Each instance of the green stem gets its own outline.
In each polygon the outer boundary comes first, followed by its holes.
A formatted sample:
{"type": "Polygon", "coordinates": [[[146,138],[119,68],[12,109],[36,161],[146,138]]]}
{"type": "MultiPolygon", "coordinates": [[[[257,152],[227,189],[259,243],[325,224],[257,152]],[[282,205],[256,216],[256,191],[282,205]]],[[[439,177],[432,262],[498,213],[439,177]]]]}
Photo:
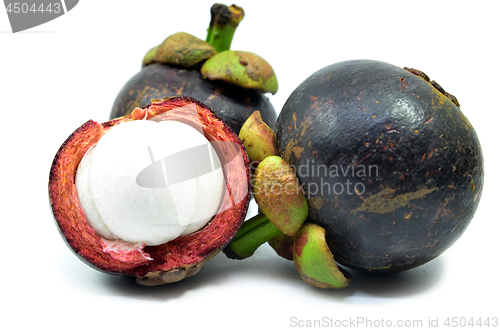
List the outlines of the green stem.
{"type": "Polygon", "coordinates": [[[271,223],[271,221],[262,213],[259,214],[244,222],[240,229],[231,242],[224,250],[224,252],[229,258],[238,259],[244,259],[251,256],[255,251],[259,247],[263,244],[281,233],[279,229],[271,223]]]}
{"type": "Polygon", "coordinates": [[[214,4],[211,9],[211,21],[208,30],[206,41],[214,47],[219,52],[229,50],[236,29],[244,16],[244,12],[242,8],[233,5],[229,7],[221,4],[214,4]]]}

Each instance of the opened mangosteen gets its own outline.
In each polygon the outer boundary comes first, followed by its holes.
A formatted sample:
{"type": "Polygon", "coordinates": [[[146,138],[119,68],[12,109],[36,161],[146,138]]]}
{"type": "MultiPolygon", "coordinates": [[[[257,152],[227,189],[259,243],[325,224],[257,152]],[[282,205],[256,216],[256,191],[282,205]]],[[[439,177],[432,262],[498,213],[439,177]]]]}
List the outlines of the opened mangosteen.
{"type": "Polygon", "coordinates": [[[114,118],[130,114],[137,107],[147,106],[151,99],[172,96],[190,96],[210,107],[233,131],[238,132],[245,121],[255,110],[259,110],[264,121],[270,126],[274,126],[277,117],[276,112],[265,93],[276,93],[278,88],[276,76],[271,66],[261,57],[251,52],[229,50],[235,30],[244,16],[243,9],[234,5],[229,7],[216,3],[211,9],[212,18],[208,30],[206,41],[184,32],[177,33],[167,38],[159,45],[152,48],[144,57],[142,69],[126,83],[118,94],[113,105],[110,118],[114,118]]]}
{"type": "Polygon", "coordinates": [[[294,262],[302,278],[312,285],[323,288],[340,288],[349,285],[351,276],[337,264],[363,271],[377,273],[397,272],[417,267],[439,256],[461,236],[473,217],[479,203],[483,186],[483,156],[476,132],[461,110],[457,99],[420,70],[398,67],[382,62],[367,60],[355,60],[337,63],[319,70],[300,84],[287,100],[278,118],[274,132],[252,116],[239,132],[253,162],[258,164],[253,174],[253,191],[262,213],[244,223],[232,242],[224,250],[227,256],[237,259],[249,257],[266,240],[279,255],[294,262]],[[302,208],[290,208],[291,196],[304,196],[295,202],[306,201],[307,213],[302,208]],[[283,170],[278,172],[270,163],[279,163],[283,170]],[[274,140],[276,149],[268,148],[274,140]],[[293,189],[287,184],[296,181],[293,189]]]}
{"type": "Polygon", "coordinates": [[[139,284],[150,286],[179,281],[200,271],[204,262],[223,249],[239,229],[246,214],[250,198],[250,177],[248,156],[238,136],[205,105],[189,97],[173,97],[152,100],[147,107],[134,109],[131,114],[101,124],[89,120],[66,139],[55,156],[49,175],[49,196],[53,214],[60,232],[69,246],[83,261],[104,272],[134,276],[139,284]]]}

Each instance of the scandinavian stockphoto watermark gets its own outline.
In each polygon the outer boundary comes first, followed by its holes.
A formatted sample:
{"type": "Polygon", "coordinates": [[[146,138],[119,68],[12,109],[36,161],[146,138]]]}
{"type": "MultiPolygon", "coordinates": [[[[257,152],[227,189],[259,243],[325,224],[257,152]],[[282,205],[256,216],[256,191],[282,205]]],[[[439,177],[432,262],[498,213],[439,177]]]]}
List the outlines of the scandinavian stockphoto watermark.
{"type": "Polygon", "coordinates": [[[151,147],[147,146],[148,151],[151,160],[151,164],[142,170],[136,177],[136,184],[142,187],[149,188],[165,188],[169,185],[173,185],[195,179],[221,168],[221,164],[219,158],[215,155],[214,149],[209,147],[216,145],[229,144],[234,144],[231,142],[211,142],[213,143],[208,142],[202,145],[197,146],[166,156],[161,159],[155,160],[151,147]],[[190,163],[190,167],[184,166],[190,163]]]}
{"type": "Polygon", "coordinates": [[[65,14],[74,8],[80,0],[61,0],[57,1],[43,0],[4,0],[4,3],[13,33],[29,29],[36,26],[40,25],[55,19],[65,14]]]}
{"type": "MultiPolygon", "coordinates": [[[[351,195],[364,195],[366,188],[364,181],[370,179],[376,179],[379,175],[379,170],[378,165],[348,164],[347,165],[339,164],[326,165],[324,164],[318,164],[313,160],[307,159],[304,164],[296,165],[291,165],[292,171],[298,178],[306,178],[315,179],[301,183],[299,188],[293,188],[287,185],[262,185],[260,189],[272,189],[272,194],[294,194],[293,189],[299,189],[309,198],[318,195],[340,195],[344,194],[351,195]]],[[[274,177],[286,176],[285,170],[281,173],[278,171],[274,173],[274,177]]],[[[252,163],[252,171],[256,168],[252,163]]]]}

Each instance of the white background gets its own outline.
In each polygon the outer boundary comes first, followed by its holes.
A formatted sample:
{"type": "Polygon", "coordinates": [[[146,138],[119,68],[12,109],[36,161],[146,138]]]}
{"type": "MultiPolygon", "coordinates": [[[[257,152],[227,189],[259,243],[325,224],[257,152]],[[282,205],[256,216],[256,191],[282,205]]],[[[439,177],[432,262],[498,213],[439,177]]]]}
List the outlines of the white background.
{"type": "Polygon", "coordinates": [[[294,2],[243,0],[236,3],[244,8],[246,15],[235,36],[231,49],[252,51],[264,57],[275,68],[280,85],[279,92],[270,98],[278,112],[288,96],[301,81],[320,68],[338,61],[365,58],[421,69],[459,99],[462,110],[476,129],[482,145],[485,161],[485,186],[478,210],[466,233],[442,256],[417,269],[390,276],[371,276],[355,273],[351,287],[338,291],[317,289],[302,281],[291,262],[281,259],[265,244],[252,258],[244,261],[229,260],[222,254],[208,262],[198,275],[175,284],[152,288],[137,286],[131,278],[106,275],[90,268],[75,257],[60,237],[50,211],[47,194],[48,173],[54,155],[67,136],[88,119],[107,121],[114,98],[124,83],[138,71],[145,52],[171,34],[184,30],[204,40],[212,1],[107,1],[85,0],[63,17],[23,32],[12,35],[5,10],[0,9],[0,48],[1,172],[2,248],[0,298],[8,306],[1,309],[0,325],[16,329],[29,326],[35,331],[49,326],[52,330],[119,329],[163,330],[183,328],[194,330],[206,327],[228,330],[282,330],[299,328],[295,321],[331,319],[345,323],[358,318],[370,319],[374,325],[390,320],[395,327],[398,320],[421,320],[424,326],[437,318],[442,328],[446,317],[485,318],[500,317],[499,304],[498,258],[500,233],[497,189],[500,183],[496,168],[498,161],[499,88],[498,11],[497,1],[309,1],[294,2]]]}

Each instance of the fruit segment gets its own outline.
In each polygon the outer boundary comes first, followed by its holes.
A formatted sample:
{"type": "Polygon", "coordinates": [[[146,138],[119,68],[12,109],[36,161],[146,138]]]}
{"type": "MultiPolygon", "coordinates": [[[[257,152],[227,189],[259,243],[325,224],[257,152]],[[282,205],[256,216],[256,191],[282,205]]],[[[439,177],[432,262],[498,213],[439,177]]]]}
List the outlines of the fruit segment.
{"type": "Polygon", "coordinates": [[[78,168],[76,176],[76,187],[79,199],[87,220],[94,228],[99,235],[107,239],[120,239],[130,242],[142,242],[149,246],[163,244],[180,236],[191,233],[203,227],[217,212],[224,189],[224,180],[219,158],[213,148],[202,134],[192,127],[177,121],[131,121],[113,127],[83,158],[78,168]],[[216,158],[217,168],[212,170],[211,158],[216,158]],[[177,140],[175,144],[164,143],[177,140]],[[153,151],[159,159],[155,161],[153,151]]]}

